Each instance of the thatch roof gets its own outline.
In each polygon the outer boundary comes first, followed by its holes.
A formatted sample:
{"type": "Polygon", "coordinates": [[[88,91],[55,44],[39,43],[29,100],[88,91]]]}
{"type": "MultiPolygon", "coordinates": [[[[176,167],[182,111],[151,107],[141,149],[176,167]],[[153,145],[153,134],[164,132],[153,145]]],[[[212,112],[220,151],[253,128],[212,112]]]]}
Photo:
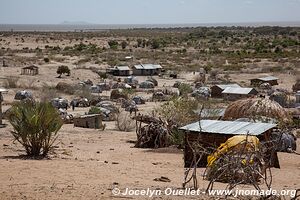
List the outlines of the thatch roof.
{"type": "Polygon", "coordinates": [[[230,104],[225,111],[225,113],[223,119],[228,120],[243,118],[260,119],[266,117],[264,118],[276,119],[277,121],[286,123],[291,121],[291,117],[287,111],[281,106],[276,102],[266,98],[251,98],[249,99],[245,99],[236,101],[230,104]]]}

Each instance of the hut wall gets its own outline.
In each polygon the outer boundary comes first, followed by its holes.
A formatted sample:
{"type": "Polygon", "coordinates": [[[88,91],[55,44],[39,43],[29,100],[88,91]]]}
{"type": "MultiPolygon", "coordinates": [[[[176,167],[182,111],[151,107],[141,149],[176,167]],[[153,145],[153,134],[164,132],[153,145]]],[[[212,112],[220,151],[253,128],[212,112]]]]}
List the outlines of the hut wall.
{"type": "Polygon", "coordinates": [[[222,94],[223,90],[217,86],[212,86],[211,89],[211,97],[216,98],[221,98],[222,96],[222,94]]]}
{"type": "Polygon", "coordinates": [[[223,98],[226,100],[233,101],[238,100],[243,98],[247,98],[251,96],[252,95],[244,94],[223,94],[223,98]]]}
{"type": "Polygon", "coordinates": [[[143,70],[139,69],[133,68],[133,75],[137,75],[138,76],[143,75],[143,70]]]}
{"type": "Polygon", "coordinates": [[[101,120],[100,114],[99,116],[90,116],[86,117],[74,118],[74,126],[77,127],[88,128],[92,128],[96,129],[100,128],[100,124],[101,120]]]}
{"type": "MultiPolygon", "coordinates": [[[[185,134],[185,138],[184,159],[184,167],[187,168],[191,167],[191,165],[193,161],[193,154],[190,145],[194,143],[198,144],[206,149],[211,153],[213,153],[213,149],[214,149],[218,148],[221,144],[227,141],[230,137],[235,136],[233,135],[218,134],[208,133],[200,133],[202,134],[195,132],[186,132],[185,134]]],[[[205,154],[207,155],[203,155],[198,164],[197,167],[201,168],[202,167],[206,167],[207,165],[207,156],[210,154],[205,154]]],[[[269,132],[265,132],[267,133],[258,136],[258,137],[260,141],[264,141],[269,140],[269,132]]],[[[279,163],[278,160],[277,154],[275,154],[273,160],[274,158],[274,163],[279,163]]],[[[278,164],[274,164],[272,165],[276,167],[277,165],[278,164]]]]}

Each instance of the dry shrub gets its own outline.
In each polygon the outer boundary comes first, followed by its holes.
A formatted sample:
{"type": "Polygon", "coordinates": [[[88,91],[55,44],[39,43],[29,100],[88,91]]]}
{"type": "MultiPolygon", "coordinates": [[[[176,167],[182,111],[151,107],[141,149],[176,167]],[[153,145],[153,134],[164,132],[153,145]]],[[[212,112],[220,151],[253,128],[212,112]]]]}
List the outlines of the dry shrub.
{"type": "Polygon", "coordinates": [[[130,114],[127,112],[119,112],[121,113],[117,114],[116,123],[116,128],[120,131],[130,132],[131,131],[135,128],[135,121],[132,119],[131,118],[130,114]]]}
{"type": "Polygon", "coordinates": [[[5,81],[4,83],[4,87],[9,88],[17,88],[18,86],[19,77],[13,76],[8,76],[5,81]]]}
{"type": "Polygon", "coordinates": [[[72,95],[74,94],[76,89],[75,86],[72,85],[64,82],[59,82],[56,86],[55,88],[59,91],[64,93],[72,95]]]}
{"type": "Polygon", "coordinates": [[[187,124],[193,122],[198,119],[197,113],[196,115],[194,111],[198,108],[198,103],[197,101],[192,99],[184,98],[178,97],[180,98],[174,98],[171,100],[165,103],[160,107],[156,110],[158,115],[165,121],[169,122],[173,122],[180,126],[186,125],[187,124]]]}
{"type": "Polygon", "coordinates": [[[55,88],[50,86],[46,84],[44,84],[40,90],[40,98],[41,102],[48,102],[52,99],[58,97],[58,93],[56,89],[55,88]]]}
{"type": "Polygon", "coordinates": [[[92,99],[92,94],[88,86],[84,86],[80,88],[75,91],[75,94],[80,97],[90,99],[92,99]]]}

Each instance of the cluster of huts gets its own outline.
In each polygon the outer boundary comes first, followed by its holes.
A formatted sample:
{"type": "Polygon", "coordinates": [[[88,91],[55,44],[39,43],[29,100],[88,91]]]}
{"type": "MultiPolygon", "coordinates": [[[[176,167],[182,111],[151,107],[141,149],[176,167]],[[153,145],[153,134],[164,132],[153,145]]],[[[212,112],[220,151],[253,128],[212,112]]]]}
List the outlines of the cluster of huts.
{"type": "Polygon", "coordinates": [[[112,68],[107,69],[107,73],[109,73],[115,76],[128,76],[132,75],[137,76],[150,76],[159,75],[162,71],[163,69],[161,65],[157,64],[139,64],[132,66],[132,68],[128,67],[130,66],[116,66],[112,68]]]}

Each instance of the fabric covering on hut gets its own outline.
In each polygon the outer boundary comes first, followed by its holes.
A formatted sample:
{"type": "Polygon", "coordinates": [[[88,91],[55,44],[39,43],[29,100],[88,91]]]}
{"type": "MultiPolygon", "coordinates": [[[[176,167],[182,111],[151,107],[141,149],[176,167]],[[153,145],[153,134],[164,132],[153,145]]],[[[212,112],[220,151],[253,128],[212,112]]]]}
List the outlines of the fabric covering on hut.
{"type": "Polygon", "coordinates": [[[155,78],[151,77],[148,77],[146,81],[152,82],[154,85],[154,86],[158,86],[158,82],[155,78]]]}
{"type": "Polygon", "coordinates": [[[32,99],[33,97],[31,92],[24,90],[22,91],[18,91],[15,96],[14,99],[17,100],[32,99]]]}
{"type": "Polygon", "coordinates": [[[60,97],[59,98],[55,98],[51,100],[51,104],[56,108],[58,109],[62,108],[67,109],[68,107],[68,100],[64,99],[60,97]]]}
{"type": "Polygon", "coordinates": [[[155,84],[154,86],[153,82],[147,81],[143,81],[145,82],[141,82],[139,85],[140,88],[154,88],[155,84]]]}
{"type": "Polygon", "coordinates": [[[266,98],[248,98],[250,99],[245,99],[236,101],[230,104],[225,111],[223,119],[226,120],[232,120],[242,118],[249,118],[251,119],[258,120],[275,119],[281,122],[287,123],[291,121],[291,118],[288,112],[281,106],[276,102],[266,98]]]}

